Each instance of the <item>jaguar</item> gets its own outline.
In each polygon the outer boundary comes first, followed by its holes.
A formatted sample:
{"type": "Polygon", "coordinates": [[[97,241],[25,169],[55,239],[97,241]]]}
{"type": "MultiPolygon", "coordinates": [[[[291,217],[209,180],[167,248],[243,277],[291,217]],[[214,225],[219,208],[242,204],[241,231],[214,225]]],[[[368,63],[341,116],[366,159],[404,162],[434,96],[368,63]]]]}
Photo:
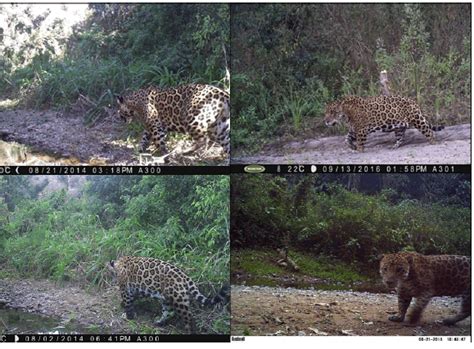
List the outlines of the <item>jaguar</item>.
{"type": "Polygon", "coordinates": [[[196,143],[192,150],[211,141],[219,143],[227,155],[230,153],[230,98],[227,92],[215,86],[202,84],[189,84],[170,88],[162,88],[150,86],[125,95],[117,96],[118,110],[119,117],[126,122],[137,121],[143,124],[145,129],[143,133],[139,148],[139,152],[145,152],[151,143],[164,154],[168,153],[166,142],[167,134],[172,131],[185,134],[189,134],[196,143]]]}
{"type": "Polygon", "coordinates": [[[380,267],[380,272],[383,282],[388,288],[396,290],[398,298],[398,313],[389,317],[389,321],[403,322],[412,299],[415,299],[409,319],[410,324],[418,323],[424,310],[433,296],[445,296],[462,297],[461,308],[457,315],[447,318],[442,321],[445,325],[453,325],[471,315],[471,257],[456,255],[424,255],[413,252],[400,252],[381,256],[380,267]]]}
{"type": "Polygon", "coordinates": [[[195,322],[190,309],[191,299],[195,299],[200,305],[208,307],[220,303],[226,303],[228,299],[229,287],[225,284],[214,297],[207,297],[202,294],[194,281],[179,268],[172,264],[161,260],[147,257],[131,256],[124,256],[115,261],[113,260],[108,263],[108,267],[117,280],[120,290],[123,305],[125,309],[125,315],[128,320],[136,317],[133,305],[134,300],[139,296],[157,298],[162,304],[162,315],[154,324],[158,326],[165,326],[175,313],[184,324],[186,331],[190,333],[196,333],[195,322]]]}
{"type": "Polygon", "coordinates": [[[418,104],[413,99],[400,96],[383,96],[369,97],[348,96],[330,103],[326,106],[324,119],[327,126],[332,126],[346,121],[349,125],[349,131],[346,137],[346,142],[352,150],[363,151],[368,134],[376,131],[395,132],[396,142],[392,148],[398,148],[403,144],[406,129],[410,127],[415,127],[428,139],[431,144],[435,144],[435,140],[433,131],[441,131],[445,126],[433,126],[427,121],[418,104]]]}

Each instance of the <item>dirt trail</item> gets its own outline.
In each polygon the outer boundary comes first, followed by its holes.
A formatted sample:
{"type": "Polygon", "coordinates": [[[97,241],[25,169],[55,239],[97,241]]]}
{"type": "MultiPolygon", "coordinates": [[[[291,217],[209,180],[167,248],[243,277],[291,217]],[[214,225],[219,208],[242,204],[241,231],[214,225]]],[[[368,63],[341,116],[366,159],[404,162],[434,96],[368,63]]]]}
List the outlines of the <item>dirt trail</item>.
{"type": "Polygon", "coordinates": [[[459,310],[459,299],[447,297],[434,298],[425,311],[422,321],[418,326],[391,322],[387,319],[390,314],[396,313],[397,305],[396,295],[346,291],[301,290],[290,288],[276,288],[256,286],[232,286],[232,335],[241,335],[363,335],[367,336],[384,335],[402,335],[406,336],[415,335],[441,335],[446,336],[457,335],[466,336],[470,335],[470,318],[450,327],[441,324],[436,321],[454,314],[459,310]]]}
{"type": "MultiPolygon", "coordinates": [[[[112,114],[89,127],[84,124],[84,115],[80,113],[66,113],[51,111],[12,110],[0,111],[0,165],[140,165],[139,153],[134,149],[138,144],[139,140],[130,141],[126,139],[126,125],[112,114]]],[[[189,154],[184,154],[183,151],[190,148],[194,142],[190,140],[169,140],[168,149],[178,150],[166,159],[168,165],[195,165],[204,164],[223,165],[226,161],[219,146],[213,145],[206,149],[202,147],[189,154]]],[[[163,165],[166,160],[162,158],[148,156],[143,164],[163,165]]]]}
{"type": "Polygon", "coordinates": [[[269,146],[257,156],[233,157],[231,162],[236,164],[241,163],[250,164],[254,163],[267,164],[387,164],[470,164],[471,140],[471,124],[464,124],[447,127],[439,132],[435,132],[437,143],[433,145],[429,144],[424,136],[417,129],[410,129],[406,131],[405,143],[399,149],[391,149],[396,140],[393,132],[378,132],[369,134],[364,153],[351,150],[344,141],[345,136],[338,136],[289,142],[277,145],[269,146]]]}
{"type": "Polygon", "coordinates": [[[0,113],[0,139],[9,142],[15,142],[28,146],[33,154],[31,161],[25,159],[26,164],[55,164],[90,164],[94,165],[115,164],[128,164],[134,160],[133,147],[122,140],[124,127],[112,117],[108,117],[91,127],[84,126],[83,115],[48,111],[8,110],[0,113]],[[44,159],[34,153],[43,153],[49,156],[44,159]]]}
{"type": "MultiPolygon", "coordinates": [[[[121,305],[120,293],[117,285],[103,290],[93,289],[89,291],[71,284],[59,285],[47,280],[24,280],[0,279],[0,307],[17,309],[30,313],[34,313],[56,318],[68,327],[78,327],[83,334],[84,328],[87,333],[142,333],[143,329],[148,333],[159,333],[164,334],[183,333],[184,329],[175,316],[165,327],[157,327],[153,325],[154,318],[160,314],[161,310],[157,300],[145,299],[134,305],[137,313],[137,318],[131,321],[122,317],[124,310],[121,305]]],[[[214,334],[211,324],[215,319],[228,311],[225,307],[217,307],[210,309],[203,309],[194,304],[192,310],[201,333],[207,333],[214,334]]]]}

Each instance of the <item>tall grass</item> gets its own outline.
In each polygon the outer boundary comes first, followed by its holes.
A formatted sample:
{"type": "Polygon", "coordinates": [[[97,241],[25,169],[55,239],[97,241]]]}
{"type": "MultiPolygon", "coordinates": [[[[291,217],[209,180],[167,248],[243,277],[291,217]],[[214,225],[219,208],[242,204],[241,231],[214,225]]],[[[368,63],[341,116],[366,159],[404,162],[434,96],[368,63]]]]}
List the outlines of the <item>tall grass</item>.
{"type": "MultiPolygon", "coordinates": [[[[78,198],[69,197],[64,191],[25,202],[9,213],[8,222],[4,227],[4,243],[0,250],[3,257],[1,263],[16,271],[16,276],[50,279],[60,281],[71,281],[90,286],[103,286],[107,279],[106,262],[124,255],[148,256],[171,262],[182,268],[197,282],[208,288],[212,285],[216,288],[228,280],[229,273],[228,202],[222,202],[222,198],[228,198],[228,179],[223,177],[208,178],[206,183],[184,190],[178,186],[170,196],[182,195],[182,204],[190,206],[182,206],[179,212],[168,205],[168,199],[162,195],[163,183],[172,178],[163,179],[155,178],[142,178],[133,187],[137,195],[123,197],[123,202],[111,201],[107,204],[91,205],[91,201],[101,201],[89,191],[78,198]],[[193,220],[193,216],[202,223],[188,226],[184,222],[193,220]],[[110,222],[104,218],[112,214],[110,222]]],[[[129,193],[133,190],[131,186],[122,190],[129,193]]],[[[190,185],[189,181],[182,186],[190,185]]]]}

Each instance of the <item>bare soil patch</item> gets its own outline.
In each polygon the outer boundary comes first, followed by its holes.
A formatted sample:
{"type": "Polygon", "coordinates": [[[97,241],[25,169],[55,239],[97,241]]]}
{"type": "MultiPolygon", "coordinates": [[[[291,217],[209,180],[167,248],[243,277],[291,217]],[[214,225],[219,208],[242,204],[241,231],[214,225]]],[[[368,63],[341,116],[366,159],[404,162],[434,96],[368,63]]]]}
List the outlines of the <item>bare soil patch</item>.
{"type": "Polygon", "coordinates": [[[232,335],[319,335],[328,336],[351,335],[370,336],[387,335],[420,336],[424,335],[435,336],[470,336],[470,318],[460,322],[454,326],[445,326],[438,322],[443,318],[455,314],[459,308],[460,302],[457,298],[443,297],[434,298],[425,310],[423,318],[418,326],[411,326],[406,323],[396,323],[388,320],[388,316],[395,313],[397,309],[397,300],[395,294],[384,294],[363,292],[341,291],[303,290],[291,288],[278,288],[255,286],[232,286],[232,335]]]}

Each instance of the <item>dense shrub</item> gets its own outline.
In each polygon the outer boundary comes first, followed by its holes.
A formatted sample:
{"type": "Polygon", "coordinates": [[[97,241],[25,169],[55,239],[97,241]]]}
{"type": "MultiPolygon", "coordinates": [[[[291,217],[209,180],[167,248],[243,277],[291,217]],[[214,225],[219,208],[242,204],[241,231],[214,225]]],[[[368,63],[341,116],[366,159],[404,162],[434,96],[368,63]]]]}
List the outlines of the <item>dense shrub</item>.
{"type": "MultiPolygon", "coordinates": [[[[64,19],[52,22],[48,20],[50,13],[46,12],[36,18],[32,18],[31,9],[34,5],[2,5],[0,9],[10,14],[6,29],[19,28],[12,31],[19,38],[27,37],[24,45],[7,47],[0,42],[0,94],[19,99],[33,107],[70,107],[82,93],[102,106],[113,102],[113,95],[129,89],[133,90],[151,84],[162,86],[172,86],[183,83],[194,82],[211,83],[228,88],[228,82],[224,82],[226,63],[224,51],[229,52],[229,10],[227,4],[90,4],[86,18],[74,26],[68,36],[62,29],[65,24],[64,19]]],[[[58,7],[62,5],[49,5],[58,7]]]]}
{"type": "Polygon", "coordinates": [[[369,194],[363,191],[363,183],[351,184],[350,175],[326,176],[321,177],[295,176],[290,177],[263,175],[259,176],[235,176],[232,182],[232,240],[235,248],[265,246],[274,248],[284,245],[349,262],[370,266],[379,254],[404,250],[413,250],[427,254],[470,254],[470,201],[463,196],[470,194],[470,181],[468,176],[458,175],[408,175],[417,177],[420,182],[426,181],[428,185],[421,185],[423,192],[412,192],[408,183],[391,184],[391,176],[373,175],[379,177],[382,184],[378,190],[369,194]],[[464,188],[465,193],[451,196],[451,186],[464,188]],[[432,181],[437,183],[436,189],[431,189],[432,181]]]}
{"type": "Polygon", "coordinates": [[[198,282],[220,284],[228,280],[229,271],[229,242],[228,229],[229,203],[228,199],[229,179],[223,176],[205,177],[199,176],[159,177],[147,176],[113,177],[104,176],[89,178],[79,196],[70,196],[64,189],[18,202],[10,211],[4,203],[5,191],[0,190],[0,211],[6,214],[0,224],[0,247],[1,263],[16,270],[16,275],[22,276],[81,282],[91,285],[102,285],[106,274],[105,263],[122,255],[132,255],[149,256],[169,261],[182,267],[198,282]]]}

